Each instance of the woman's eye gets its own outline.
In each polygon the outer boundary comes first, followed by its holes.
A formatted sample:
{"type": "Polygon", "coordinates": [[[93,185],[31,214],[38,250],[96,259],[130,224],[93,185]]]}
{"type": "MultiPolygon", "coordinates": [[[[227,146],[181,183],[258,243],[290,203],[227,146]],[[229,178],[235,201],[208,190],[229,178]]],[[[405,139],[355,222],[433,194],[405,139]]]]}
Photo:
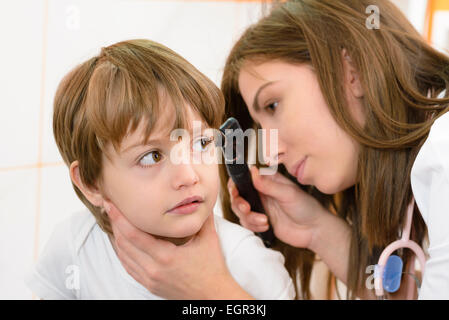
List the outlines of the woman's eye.
{"type": "Polygon", "coordinates": [[[214,141],[214,137],[201,137],[201,138],[196,140],[193,144],[193,149],[196,151],[206,151],[208,148],[209,144],[213,142],[214,141]]]}
{"type": "Polygon", "coordinates": [[[155,164],[162,160],[162,154],[158,151],[151,151],[142,157],[140,161],[139,160],[140,165],[145,166],[150,166],[155,164]]]}
{"type": "Polygon", "coordinates": [[[279,103],[280,102],[274,102],[272,103],[271,103],[265,106],[264,109],[270,112],[274,112],[277,107],[279,103]]]}

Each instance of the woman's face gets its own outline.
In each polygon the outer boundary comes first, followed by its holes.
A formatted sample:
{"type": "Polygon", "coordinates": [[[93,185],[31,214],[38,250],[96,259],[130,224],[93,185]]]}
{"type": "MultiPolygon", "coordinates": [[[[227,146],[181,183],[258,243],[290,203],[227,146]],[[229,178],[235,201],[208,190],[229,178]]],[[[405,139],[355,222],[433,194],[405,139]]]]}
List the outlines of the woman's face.
{"type": "MultiPolygon", "coordinates": [[[[171,128],[174,118],[171,112],[165,111],[163,118],[159,119],[149,138],[151,142],[142,144],[144,129],[142,120],[135,132],[125,137],[121,144],[120,152],[116,152],[110,145],[108,152],[110,159],[103,157],[102,189],[104,198],[112,202],[127,218],[133,225],[146,232],[174,242],[183,238],[190,237],[199,231],[209,214],[212,214],[217,197],[219,185],[219,178],[217,162],[209,159],[214,159],[215,149],[214,143],[208,141],[213,135],[208,127],[202,121],[201,130],[189,132],[190,136],[179,140],[170,138],[171,132],[165,128],[171,128]],[[178,203],[191,196],[198,196],[203,199],[195,211],[188,213],[175,212],[169,211],[178,203]]],[[[193,114],[189,108],[190,122],[197,121],[197,125],[201,120],[198,115],[193,114]]],[[[164,110],[174,110],[167,105],[164,110]]]]}
{"type": "MultiPolygon", "coordinates": [[[[321,91],[315,74],[311,66],[306,64],[296,65],[280,61],[271,61],[260,63],[251,62],[247,61],[241,70],[239,77],[239,89],[251,116],[268,134],[270,129],[278,129],[278,142],[277,149],[267,144],[263,154],[270,155],[270,159],[277,159],[278,164],[283,163],[289,172],[303,185],[313,185],[322,192],[328,194],[333,194],[354,185],[356,181],[358,146],[350,136],[339,127],[331,114],[321,91]]],[[[360,111],[359,101],[352,96],[347,102],[352,104],[351,109],[360,111]]]]}

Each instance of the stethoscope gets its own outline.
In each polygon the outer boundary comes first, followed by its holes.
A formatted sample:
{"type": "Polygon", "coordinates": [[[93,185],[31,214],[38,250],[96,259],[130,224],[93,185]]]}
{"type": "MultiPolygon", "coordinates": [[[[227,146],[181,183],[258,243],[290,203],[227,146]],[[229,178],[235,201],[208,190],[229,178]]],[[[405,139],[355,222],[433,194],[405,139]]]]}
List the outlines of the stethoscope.
{"type": "MultiPolygon", "coordinates": [[[[407,219],[400,239],[387,246],[382,252],[376,266],[374,279],[375,293],[378,298],[384,297],[384,290],[391,293],[397,291],[401,285],[402,274],[408,274],[414,276],[415,260],[415,256],[412,257],[407,272],[402,272],[403,266],[402,260],[399,256],[391,254],[395,251],[402,248],[407,248],[412,250],[418,259],[423,275],[425,271],[426,256],[422,248],[414,241],[410,239],[410,235],[412,220],[414,205],[415,202],[412,196],[412,200],[407,209],[407,219]]],[[[408,289],[406,299],[414,299],[415,288],[412,284],[408,289]]],[[[417,282],[417,290],[421,286],[417,282]]]]}

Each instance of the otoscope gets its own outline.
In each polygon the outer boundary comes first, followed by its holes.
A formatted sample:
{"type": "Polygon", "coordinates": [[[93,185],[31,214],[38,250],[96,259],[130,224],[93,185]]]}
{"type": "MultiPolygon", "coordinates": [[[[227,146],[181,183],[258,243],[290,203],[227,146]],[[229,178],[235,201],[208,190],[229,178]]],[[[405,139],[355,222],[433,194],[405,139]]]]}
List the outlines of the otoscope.
{"type": "MultiPolygon", "coordinates": [[[[245,199],[249,204],[252,211],[266,214],[265,210],[263,206],[258,192],[253,185],[249,168],[245,160],[244,150],[243,146],[244,140],[244,134],[240,125],[236,119],[230,116],[219,128],[225,138],[224,144],[222,144],[222,149],[228,174],[232,179],[237,188],[239,195],[245,199]]],[[[256,232],[256,235],[262,239],[266,247],[271,247],[275,238],[271,225],[268,230],[264,232],[256,232]]]]}

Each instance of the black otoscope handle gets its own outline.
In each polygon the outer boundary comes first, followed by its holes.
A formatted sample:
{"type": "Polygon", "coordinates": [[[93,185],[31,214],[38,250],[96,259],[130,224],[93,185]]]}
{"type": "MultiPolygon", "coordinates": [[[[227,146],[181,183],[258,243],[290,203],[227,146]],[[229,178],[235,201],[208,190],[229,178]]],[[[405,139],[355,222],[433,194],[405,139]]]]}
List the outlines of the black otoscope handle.
{"type": "MultiPolygon", "coordinates": [[[[239,130],[242,135],[241,140],[243,142],[243,132],[237,120],[231,117],[220,127],[220,131],[225,135],[225,142],[223,146],[223,152],[227,171],[236,186],[240,196],[248,202],[252,211],[260,213],[266,214],[265,210],[263,206],[258,192],[255,188],[253,184],[249,168],[244,159],[243,149],[235,148],[234,140],[236,133],[239,134],[239,130]],[[227,159],[225,155],[229,155],[230,149],[233,151],[232,159],[227,159]]],[[[269,225],[269,229],[264,232],[256,232],[256,235],[262,239],[266,247],[271,247],[275,238],[271,225],[269,225]]]]}

